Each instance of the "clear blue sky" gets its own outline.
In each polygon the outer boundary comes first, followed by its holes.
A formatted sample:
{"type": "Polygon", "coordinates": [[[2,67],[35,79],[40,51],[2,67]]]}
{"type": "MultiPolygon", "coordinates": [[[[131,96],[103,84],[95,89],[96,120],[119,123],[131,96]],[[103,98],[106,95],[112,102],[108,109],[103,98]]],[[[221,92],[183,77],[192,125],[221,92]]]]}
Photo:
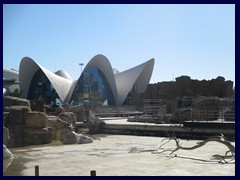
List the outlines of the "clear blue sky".
{"type": "Polygon", "coordinates": [[[183,4],[175,5],[166,5],[162,4],[156,5],[83,5],[9,5],[5,4],[3,7],[3,67],[19,69],[19,65],[22,58],[26,56],[30,57],[44,67],[54,72],[61,69],[65,70],[76,80],[80,75],[81,67],[78,65],[80,62],[86,65],[91,58],[98,54],[104,54],[110,61],[113,68],[123,71],[142,63],[152,58],[155,58],[155,65],[150,83],[155,83],[163,81],[171,81],[175,77],[183,75],[187,75],[194,79],[204,79],[209,80],[218,76],[223,76],[227,80],[235,81],[235,5],[209,5],[187,5],[183,4]]]}

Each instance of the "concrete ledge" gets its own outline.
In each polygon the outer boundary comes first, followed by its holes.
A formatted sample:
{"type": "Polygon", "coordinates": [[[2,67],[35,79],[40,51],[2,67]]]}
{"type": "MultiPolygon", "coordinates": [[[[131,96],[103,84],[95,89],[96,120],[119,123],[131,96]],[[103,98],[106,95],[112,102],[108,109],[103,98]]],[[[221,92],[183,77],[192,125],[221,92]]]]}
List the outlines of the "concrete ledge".
{"type": "Polygon", "coordinates": [[[123,119],[119,120],[109,120],[103,121],[101,122],[100,131],[102,133],[118,134],[139,135],[161,136],[166,137],[173,134],[181,138],[182,138],[204,139],[210,136],[218,135],[223,134],[227,137],[232,140],[235,140],[235,128],[231,129],[221,128],[210,128],[204,127],[206,128],[198,127],[186,127],[185,128],[183,124],[161,124],[147,123],[129,122],[128,123],[126,119],[123,119]]]}

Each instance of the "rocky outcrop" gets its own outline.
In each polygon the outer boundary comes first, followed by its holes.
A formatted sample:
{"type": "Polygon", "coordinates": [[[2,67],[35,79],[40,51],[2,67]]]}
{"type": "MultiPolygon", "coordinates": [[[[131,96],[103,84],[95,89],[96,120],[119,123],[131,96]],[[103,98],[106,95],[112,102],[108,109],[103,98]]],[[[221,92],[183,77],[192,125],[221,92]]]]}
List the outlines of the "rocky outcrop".
{"type": "Polygon", "coordinates": [[[3,139],[5,143],[9,145],[9,147],[18,147],[27,145],[31,145],[50,143],[54,139],[60,139],[63,141],[67,133],[74,130],[73,124],[77,121],[75,113],[79,116],[79,112],[83,111],[83,106],[77,106],[69,107],[69,110],[72,110],[74,112],[67,112],[62,108],[56,108],[54,112],[55,115],[48,116],[45,112],[39,112],[41,111],[45,111],[42,102],[32,101],[32,108],[39,111],[32,111],[30,108],[30,102],[24,99],[12,97],[4,97],[3,129],[4,135],[3,139]]]}
{"type": "Polygon", "coordinates": [[[3,96],[3,107],[10,106],[25,106],[30,108],[30,102],[26,99],[20,98],[9,96],[3,96]]]}
{"type": "Polygon", "coordinates": [[[154,84],[149,84],[144,94],[144,99],[159,99],[163,98],[168,99],[173,99],[180,96],[180,97],[187,96],[214,96],[222,98],[225,97],[231,97],[233,94],[233,81],[225,81],[225,78],[220,76],[215,79],[209,80],[203,80],[201,81],[197,80],[193,80],[188,76],[179,76],[181,77],[177,77],[175,82],[171,81],[167,82],[162,82],[154,84]]]}
{"type": "Polygon", "coordinates": [[[75,114],[72,112],[63,112],[59,114],[58,113],[58,117],[62,120],[68,123],[75,123],[77,120],[75,114]]]}
{"type": "Polygon", "coordinates": [[[4,113],[3,112],[4,120],[4,142],[10,147],[19,147],[31,144],[42,144],[51,142],[53,138],[53,133],[51,129],[47,127],[46,120],[47,116],[41,112],[32,112],[30,108],[30,103],[28,100],[14,97],[4,97],[4,105],[3,109],[4,113]]]}
{"type": "Polygon", "coordinates": [[[74,129],[72,125],[60,119],[59,117],[55,116],[47,116],[46,122],[47,126],[52,128],[54,135],[54,139],[63,141],[65,137],[68,132],[74,129]]]}
{"type": "Polygon", "coordinates": [[[7,125],[8,123],[14,125],[19,124],[23,124],[24,122],[24,118],[26,117],[27,113],[31,111],[31,109],[29,107],[25,106],[7,106],[9,107],[4,107],[4,112],[9,112],[8,120],[7,125]]]}
{"type": "Polygon", "coordinates": [[[53,138],[53,130],[49,127],[47,127],[47,116],[45,113],[41,112],[28,112],[24,120],[24,134],[25,144],[29,144],[33,145],[38,144],[44,144],[52,142],[53,138]]]}
{"type": "Polygon", "coordinates": [[[47,122],[47,115],[45,113],[39,112],[28,112],[24,120],[25,126],[27,128],[40,129],[46,127],[47,125],[46,120],[47,122]]]}
{"type": "Polygon", "coordinates": [[[86,119],[84,110],[84,106],[82,105],[71,106],[67,104],[65,104],[64,107],[65,111],[68,112],[73,112],[75,114],[77,122],[82,122],[86,119]]]}
{"type": "Polygon", "coordinates": [[[8,146],[11,147],[16,147],[23,146],[25,145],[24,132],[24,120],[27,114],[27,113],[31,111],[29,107],[25,106],[11,106],[7,107],[4,107],[4,111],[8,111],[9,114],[7,120],[6,124],[5,124],[9,131],[9,137],[8,146]]]}
{"type": "Polygon", "coordinates": [[[35,100],[30,100],[31,108],[32,112],[33,111],[45,112],[44,103],[43,99],[33,99],[35,100]]]}
{"type": "Polygon", "coordinates": [[[51,143],[53,139],[53,133],[52,129],[48,127],[43,127],[45,128],[25,128],[24,131],[25,144],[33,145],[44,144],[51,143]]]}
{"type": "Polygon", "coordinates": [[[88,121],[89,125],[89,133],[91,134],[95,134],[100,132],[100,119],[94,115],[95,114],[91,111],[89,111],[89,118],[88,116],[89,122],[88,121]]]}

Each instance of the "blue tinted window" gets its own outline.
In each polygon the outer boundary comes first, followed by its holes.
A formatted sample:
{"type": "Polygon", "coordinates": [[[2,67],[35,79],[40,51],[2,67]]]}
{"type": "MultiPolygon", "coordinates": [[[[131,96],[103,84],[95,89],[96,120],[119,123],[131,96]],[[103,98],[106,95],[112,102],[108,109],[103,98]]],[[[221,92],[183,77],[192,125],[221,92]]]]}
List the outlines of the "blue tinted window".
{"type": "Polygon", "coordinates": [[[110,87],[104,75],[98,68],[90,67],[82,73],[81,77],[79,79],[77,84],[75,88],[71,99],[70,102],[72,102],[75,104],[80,104],[78,103],[95,106],[96,105],[115,105],[115,101],[110,87]]]}

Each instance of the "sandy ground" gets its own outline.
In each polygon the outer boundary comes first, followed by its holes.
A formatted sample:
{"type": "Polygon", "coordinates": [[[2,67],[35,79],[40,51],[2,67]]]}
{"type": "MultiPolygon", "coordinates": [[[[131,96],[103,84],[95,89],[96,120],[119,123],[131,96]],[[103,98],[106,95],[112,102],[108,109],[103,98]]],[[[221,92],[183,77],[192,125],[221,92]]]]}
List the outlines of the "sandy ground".
{"type": "MultiPolygon", "coordinates": [[[[157,149],[162,143],[163,138],[159,137],[119,135],[94,135],[95,140],[94,143],[88,144],[63,145],[59,141],[55,141],[50,144],[10,149],[14,156],[12,163],[4,174],[6,176],[14,176],[18,175],[25,176],[34,176],[34,169],[35,165],[38,165],[40,170],[40,176],[89,176],[91,170],[96,170],[97,176],[201,176],[205,175],[214,176],[235,176],[235,164],[233,163],[223,164],[211,158],[212,155],[217,154],[223,155],[228,148],[222,144],[215,142],[210,142],[200,148],[190,151],[182,150],[176,151],[177,157],[168,157],[169,152],[165,152],[160,154],[153,154],[152,151],[157,149]]],[[[200,141],[190,140],[181,140],[183,146],[192,146],[200,141]]],[[[166,148],[175,148],[175,141],[171,141],[163,147],[166,148]]]]}

